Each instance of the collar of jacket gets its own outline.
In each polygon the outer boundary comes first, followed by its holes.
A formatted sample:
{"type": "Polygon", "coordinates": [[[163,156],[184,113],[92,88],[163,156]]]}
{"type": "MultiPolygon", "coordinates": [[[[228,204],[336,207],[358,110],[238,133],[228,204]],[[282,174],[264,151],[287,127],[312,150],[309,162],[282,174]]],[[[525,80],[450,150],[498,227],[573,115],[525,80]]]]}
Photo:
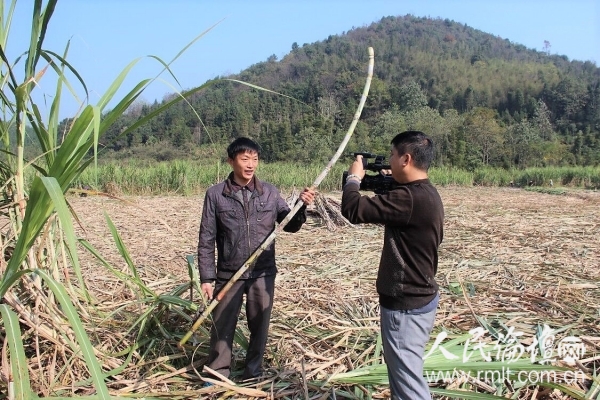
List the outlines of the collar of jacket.
{"type": "MultiPolygon", "coordinates": [[[[231,172],[225,182],[223,193],[225,195],[230,196],[234,193],[233,184],[232,185],[233,179],[233,172],[231,172]]],[[[262,195],[264,190],[262,183],[255,175],[253,178],[254,179],[255,191],[259,194],[257,195],[262,195]]]]}

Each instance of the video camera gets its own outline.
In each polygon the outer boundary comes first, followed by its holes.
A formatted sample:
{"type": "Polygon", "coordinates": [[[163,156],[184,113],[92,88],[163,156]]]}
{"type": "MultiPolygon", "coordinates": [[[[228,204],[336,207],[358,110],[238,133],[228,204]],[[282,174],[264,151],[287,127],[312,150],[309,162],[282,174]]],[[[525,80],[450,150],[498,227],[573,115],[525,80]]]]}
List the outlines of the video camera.
{"type": "MultiPolygon", "coordinates": [[[[354,158],[359,155],[362,155],[363,168],[367,171],[373,171],[378,173],[374,175],[365,174],[360,184],[359,189],[365,191],[372,191],[376,194],[384,194],[400,186],[392,177],[391,175],[382,175],[381,170],[391,170],[390,165],[384,164],[385,156],[364,152],[353,153],[354,158]],[[375,162],[369,163],[369,159],[371,159],[374,158],[375,162]]],[[[348,171],[344,171],[342,179],[342,187],[344,186],[347,180],[348,171]]]]}

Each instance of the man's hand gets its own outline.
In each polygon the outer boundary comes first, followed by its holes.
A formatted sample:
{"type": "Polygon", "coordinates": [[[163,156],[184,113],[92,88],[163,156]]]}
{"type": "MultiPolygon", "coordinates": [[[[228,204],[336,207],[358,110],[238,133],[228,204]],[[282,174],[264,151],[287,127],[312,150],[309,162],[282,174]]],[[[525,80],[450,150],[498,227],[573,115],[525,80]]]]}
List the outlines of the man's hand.
{"type": "Polygon", "coordinates": [[[299,196],[300,200],[306,205],[310,205],[314,201],[315,195],[316,193],[314,189],[310,187],[306,187],[303,191],[299,196]]]}
{"type": "Polygon", "coordinates": [[[201,285],[201,289],[202,293],[205,297],[209,301],[213,299],[213,284],[209,282],[205,283],[202,283],[201,285]]]}
{"type": "Polygon", "coordinates": [[[348,175],[355,175],[362,179],[364,178],[365,172],[363,165],[363,156],[361,155],[357,155],[355,160],[351,165],[348,171],[348,175]]]}

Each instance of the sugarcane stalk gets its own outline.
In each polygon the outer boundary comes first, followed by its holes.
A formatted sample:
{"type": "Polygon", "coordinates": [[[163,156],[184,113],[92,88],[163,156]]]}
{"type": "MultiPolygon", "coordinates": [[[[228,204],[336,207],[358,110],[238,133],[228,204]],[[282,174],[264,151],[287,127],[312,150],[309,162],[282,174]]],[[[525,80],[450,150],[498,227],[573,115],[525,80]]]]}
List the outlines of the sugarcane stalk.
{"type": "MultiPolygon", "coordinates": [[[[191,336],[200,326],[222,299],[228,291],[241,277],[245,272],[251,268],[256,260],[270,245],[281,231],[296,214],[303,204],[301,201],[298,201],[284,219],[275,228],[270,234],[252,254],[216,295],[195,322],[191,328],[182,338],[179,343],[179,348],[183,346],[191,336]]],[[[311,186],[312,189],[316,189],[327,175],[342,154],[353,133],[362,112],[369,91],[373,73],[374,59],[374,52],[372,47],[368,48],[369,57],[368,72],[366,81],[360,101],[351,123],[344,138],[340,144],[336,152],[323,170],[315,180],[311,186]]]]}

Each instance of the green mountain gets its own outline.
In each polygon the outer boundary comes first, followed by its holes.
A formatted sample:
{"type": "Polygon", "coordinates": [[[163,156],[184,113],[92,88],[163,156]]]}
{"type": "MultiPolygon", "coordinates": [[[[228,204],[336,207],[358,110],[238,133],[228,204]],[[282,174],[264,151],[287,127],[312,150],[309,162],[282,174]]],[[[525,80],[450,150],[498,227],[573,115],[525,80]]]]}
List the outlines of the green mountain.
{"type": "Polygon", "coordinates": [[[357,28],[312,44],[292,44],[290,53],[280,60],[274,55],[263,62],[251,66],[239,74],[215,79],[206,88],[162,114],[127,138],[118,138],[119,130],[160,104],[139,104],[128,112],[103,141],[114,151],[135,150],[132,154],[152,155],[149,149],[154,142],[187,153],[197,148],[221,146],[238,136],[250,136],[262,143],[265,160],[320,160],[329,157],[347,130],[358,104],[365,81],[369,46],[375,49],[374,75],[367,103],[348,149],[387,153],[389,141],[394,134],[406,129],[420,129],[431,135],[438,145],[436,164],[469,168],[485,165],[509,167],[556,165],[597,165],[600,161],[600,69],[593,62],[570,60],[566,57],[528,49],[524,46],[449,20],[407,16],[385,17],[367,27],[357,28]],[[223,79],[237,79],[282,94],[282,96],[223,79]]]}

